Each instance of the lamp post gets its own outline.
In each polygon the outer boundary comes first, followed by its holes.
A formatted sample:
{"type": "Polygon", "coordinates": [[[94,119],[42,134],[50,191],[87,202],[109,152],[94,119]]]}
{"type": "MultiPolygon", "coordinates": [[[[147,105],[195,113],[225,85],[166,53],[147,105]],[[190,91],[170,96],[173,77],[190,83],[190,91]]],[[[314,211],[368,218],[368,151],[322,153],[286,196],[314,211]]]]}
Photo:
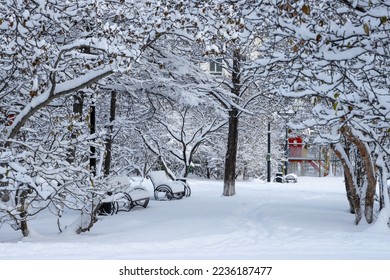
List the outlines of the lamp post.
{"type": "Polygon", "coordinates": [[[284,152],[285,156],[284,169],[284,175],[287,175],[288,173],[288,159],[289,155],[288,138],[288,128],[286,124],[285,133],[285,148],[284,152]]]}
{"type": "MultiPolygon", "coordinates": [[[[94,135],[96,132],[96,109],[95,96],[92,96],[92,102],[90,106],[90,135],[94,135]]],[[[90,155],[89,162],[91,171],[94,177],[96,176],[96,162],[97,164],[96,157],[96,148],[93,144],[91,145],[90,146],[90,155]]]]}
{"type": "Polygon", "coordinates": [[[272,122],[268,121],[268,125],[267,140],[268,151],[267,152],[267,182],[271,182],[271,123],[272,122]]]}

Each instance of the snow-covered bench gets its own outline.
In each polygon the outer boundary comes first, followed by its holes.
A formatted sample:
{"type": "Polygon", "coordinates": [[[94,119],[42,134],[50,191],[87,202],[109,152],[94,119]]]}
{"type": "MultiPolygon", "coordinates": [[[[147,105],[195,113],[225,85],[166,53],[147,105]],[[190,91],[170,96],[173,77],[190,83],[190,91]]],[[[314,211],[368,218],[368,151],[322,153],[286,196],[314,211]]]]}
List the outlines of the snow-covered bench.
{"type": "Polygon", "coordinates": [[[136,206],[141,206],[146,208],[149,202],[150,197],[150,193],[146,189],[140,185],[133,187],[128,177],[124,176],[117,176],[110,179],[108,183],[107,189],[107,193],[102,200],[102,212],[105,212],[107,214],[113,214],[119,211],[129,211],[136,206]]]}
{"type": "Polygon", "coordinates": [[[189,197],[191,194],[191,190],[188,184],[185,180],[181,179],[176,179],[178,180],[173,181],[167,178],[165,171],[150,171],[146,178],[151,180],[154,188],[154,194],[155,200],[159,200],[168,199],[168,200],[175,199],[180,199],[184,197],[184,196],[189,197]]]}

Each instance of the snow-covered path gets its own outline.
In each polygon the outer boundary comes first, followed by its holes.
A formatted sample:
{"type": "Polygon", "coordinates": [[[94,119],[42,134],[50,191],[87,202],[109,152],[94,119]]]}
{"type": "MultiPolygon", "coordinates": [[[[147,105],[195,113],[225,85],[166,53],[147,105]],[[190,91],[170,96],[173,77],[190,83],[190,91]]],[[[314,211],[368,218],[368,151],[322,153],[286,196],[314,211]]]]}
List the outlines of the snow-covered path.
{"type": "MultiPolygon", "coordinates": [[[[103,217],[88,233],[77,235],[69,232],[59,234],[54,220],[44,217],[32,223],[34,231],[31,237],[22,238],[4,226],[0,230],[0,259],[181,259],[364,259],[390,259],[390,231],[381,225],[371,226],[364,224],[355,227],[353,215],[349,213],[342,179],[337,177],[321,178],[300,177],[297,184],[265,183],[257,180],[237,182],[237,195],[233,197],[225,197],[221,196],[223,182],[198,179],[189,179],[192,190],[192,197],[174,201],[151,201],[146,209],[136,208],[129,212],[121,212],[116,215],[103,217]]],[[[152,188],[149,182],[144,182],[145,186],[152,192],[152,188]]]]}

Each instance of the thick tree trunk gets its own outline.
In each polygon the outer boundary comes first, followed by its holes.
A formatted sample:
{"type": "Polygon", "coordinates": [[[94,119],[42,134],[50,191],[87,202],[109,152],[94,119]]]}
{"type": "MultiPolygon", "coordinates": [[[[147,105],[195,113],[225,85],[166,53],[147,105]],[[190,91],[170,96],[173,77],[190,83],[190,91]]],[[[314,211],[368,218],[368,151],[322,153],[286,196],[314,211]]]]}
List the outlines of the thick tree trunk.
{"type": "MultiPolygon", "coordinates": [[[[238,123],[239,113],[238,109],[232,106],[229,111],[228,132],[228,138],[227,149],[225,159],[225,166],[224,183],[223,196],[231,196],[235,195],[236,164],[238,145],[238,123]]],[[[233,54],[232,85],[231,92],[236,96],[240,96],[241,91],[240,76],[240,70],[241,56],[240,49],[236,49],[233,54]]]]}
{"type": "Polygon", "coordinates": [[[231,196],[235,195],[236,160],[237,156],[238,136],[238,110],[234,108],[229,112],[229,122],[228,141],[227,150],[225,158],[225,166],[224,183],[223,196],[231,196]]]}
{"type": "Polygon", "coordinates": [[[376,179],[375,172],[371,155],[367,146],[364,142],[354,135],[350,127],[344,126],[341,131],[348,141],[352,142],[357,148],[363,161],[365,170],[365,174],[367,181],[367,188],[365,198],[365,217],[367,222],[372,223],[374,219],[374,207],[376,188],[377,181],[376,179]]]}
{"type": "Polygon", "coordinates": [[[112,91],[111,93],[110,108],[110,123],[108,128],[108,132],[109,134],[106,140],[106,151],[104,163],[104,175],[107,176],[110,174],[111,160],[112,154],[113,134],[113,122],[115,121],[116,109],[116,105],[117,95],[116,91],[112,91]]]}
{"type": "Polygon", "coordinates": [[[340,160],[342,164],[344,169],[345,183],[348,201],[351,208],[351,213],[355,213],[355,224],[358,225],[362,217],[360,199],[358,192],[357,193],[358,187],[354,179],[353,170],[351,170],[351,165],[349,160],[346,155],[348,154],[342,152],[343,147],[338,143],[334,149],[336,155],[340,160]]]}

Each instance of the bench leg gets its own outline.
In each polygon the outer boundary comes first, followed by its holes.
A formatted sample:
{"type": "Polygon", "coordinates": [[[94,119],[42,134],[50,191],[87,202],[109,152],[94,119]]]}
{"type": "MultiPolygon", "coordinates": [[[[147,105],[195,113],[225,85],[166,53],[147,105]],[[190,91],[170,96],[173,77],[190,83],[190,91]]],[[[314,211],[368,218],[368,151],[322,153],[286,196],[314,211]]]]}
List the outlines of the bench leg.
{"type": "Polygon", "coordinates": [[[149,198],[146,198],[144,201],[143,206],[142,204],[143,208],[146,208],[149,202],[149,198]]]}
{"type": "Polygon", "coordinates": [[[172,200],[173,197],[174,199],[174,194],[173,196],[172,192],[166,191],[165,190],[163,191],[155,190],[154,193],[155,200],[172,200]]]}
{"type": "Polygon", "coordinates": [[[127,211],[129,211],[136,206],[141,206],[145,208],[146,208],[149,202],[149,197],[145,198],[146,199],[134,200],[132,199],[129,194],[127,194],[125,195],[128,201],[128,207],[127,211]]]}
{"type": "Polygon", "coordinates": [[[185,196],[188,197],[191,195],[191,190],[189,186],[185,186],[185,196]]]}

